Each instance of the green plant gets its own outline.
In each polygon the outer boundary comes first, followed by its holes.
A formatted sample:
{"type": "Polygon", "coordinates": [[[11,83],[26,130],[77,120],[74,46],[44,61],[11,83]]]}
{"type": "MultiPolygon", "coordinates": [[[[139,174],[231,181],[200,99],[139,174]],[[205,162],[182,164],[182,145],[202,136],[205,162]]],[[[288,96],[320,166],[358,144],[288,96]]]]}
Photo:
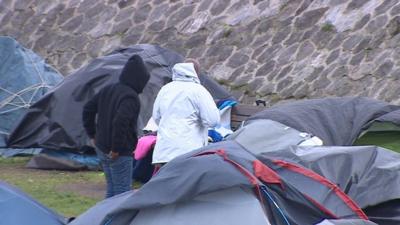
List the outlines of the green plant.
{"type": "Polygon", "coordinates": [[[322,31],[327,32],[333,31],[335,28],[336,27],[332,24],[328,22],[326,23],[324,23],[321,28],[322,31]]]}

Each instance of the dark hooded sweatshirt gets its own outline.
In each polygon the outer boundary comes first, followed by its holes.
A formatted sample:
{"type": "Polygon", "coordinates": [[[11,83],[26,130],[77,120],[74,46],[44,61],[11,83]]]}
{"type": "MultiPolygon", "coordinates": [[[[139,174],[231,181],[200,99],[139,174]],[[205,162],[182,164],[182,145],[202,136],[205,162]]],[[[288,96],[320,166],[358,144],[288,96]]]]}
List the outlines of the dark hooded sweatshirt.
{"type": "Polygon", "coordinates": [[[109,85],[100,90],[94,97],[85,104],[83,111],[83,125],[87,133],[90,138],[95,138],[96,146],[105,153],[107,154],[111,151],[115,151],[124,156],[130,155],[136,146],[137,142],[137,121],[140,109],[140,103],[138,95],[142,92],[150,76],[140,56],[134,54],[125,65],[122,71],[119,79],[119,83],[109,85]]]}

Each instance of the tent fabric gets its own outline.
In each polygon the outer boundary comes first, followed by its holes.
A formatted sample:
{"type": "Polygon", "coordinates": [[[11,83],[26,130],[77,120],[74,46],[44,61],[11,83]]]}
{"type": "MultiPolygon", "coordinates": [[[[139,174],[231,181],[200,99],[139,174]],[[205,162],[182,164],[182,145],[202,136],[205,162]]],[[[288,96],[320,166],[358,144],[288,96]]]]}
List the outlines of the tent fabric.
{"type": "MultiPolygon", "coordinates": [[[[151,180],[136,191],[127,192],[101,202],[81,215],[71,223],[72,225],[85,224],[132,224],[136,217],[145,209],[173,206],[183,203],[189,203],[200,196],[224,190],[239,188],[247,190],[254,190],[254,198],[261,202],[269,223],[278,225],[283,224],[315,224],[325,219],[343,218],[352,219],[361,219],[355,212],[349,214],[349,210],[343,213],[338,209],[347,207],[346,202],[335,202],[336,211],[333,215],[321,204],[317,203],[313,194],[309,196],[304,195],[302,190],[294,187],[286,178],[280,177],[279,182],[273,181],[259,177],[260,173],[255,173],[255,164],[256,158],[235,141],[224,141],[213,144],[178,157],[162,167],[160,171],[151,180]]],[[[263,165],[264,173],[274,173],[263,165]]],[[[220,220],[208,224],[221,224],[220,220]]],[[[328,190],[325,195],[335,194],[328,190]]],[[[252,213],[249,211],[245,211],[241,214],[252,213]]],[[[304,186],[303,189],[311,187],[304,186]]]]}
{"type": "Polygon", "coordinates": [[[39,56],[30,50],[25,48],[12,38],[8,37],[0,36],[0,147],[6,147],[6,138],[18,122],[25,114],[30,106],[36,102],[52,88],[62,81],[63,77],[55,69],[50,66],[39,56]]]}
{"type": "MultiPolygon", "coordinates": [[[[377,225],[377,224],[371,221],[361,220],[357,219],[348,219],[342,220],[344,219],[339,219],[337,220],[325,220],[320,223],[316,224],[317,225],[377,225]]],[[[381,224],[380,222],[379,224],[381,224]]]]}
{"type": "Polygon", "coordinates": [[[32,157],[26,166],[27,168],[42,169],[72,170],[101,170],[100,162],[99,158],[94,154],[82,154],[78,152],[75,152],[63,150],[56,151],[45,149],[39,154],[32,157]]]}
{"type": "Polygon", "coordinates": [[[246,224],[257,225],[270,225],[270,223],[262,210],[263,210],[258,200],[254,198],[254,194],[249,190],[248,190],[237,187],[196,196],[192,201],[189,201],[165,206],[143,209],[138,214],[133,220],[131,224],[150,225],[163,225],[167,224],[180,225],[186,225],[190,224],[203,225],[215,224],[217,220],[219,224],[240,225],[246,224]]]}
{"type": "Polygon", "coordinates": [[[67,224],[67,219],[59,215],[53,211],[49,209],[18,189],[0,180],[0,225],[9,225],[13,224],[17,225],[63,225],[67,224]]]}
{"type": "Polygon", "coordinates": [[[323,140],[324,145],[345,146],[352,145],[363,130],[367,129],[371,122],[377,119],[384,120],[389,120],[399,126],[400,117],[398,112],[394,113],[400,109],[400,106],[391,105],[385,102],[370,99],[362,97],[340,97],[336,98],[329,98],[298,101],[274,106],[258,113],[250,117],[247,122],[257,119],[267,119],[276,121],[293,128],[301,132],[305,132],[317,136],[323,140]]]}
{"type": "Polygon", "coordinates": [[[252,120],[248,122],[242,127],[236,131],[231,135],[226,138],[230,140],[234,140],[243,146],[244,146],[254,154],[262,153],[269,151],[275,151],[286,148],[292,145],[298,145],[312,137],[309,134],[297,131],[297,130],[280,123],[272,120],[262,119],[258,119],[256,120],[252,120]],[[269,129],[264,129],[267,127],[269,129]]]}
{"type": "Polygon", "coordinates": [[[384,202],[374,206],[370,206],[364,209],[364,210],[369,217],[371,221],[378,223],[376,224],[392,225],[396,225],[400,224],[400,199],[397,199],[386,202],[384,202]]]}
{"type": "MultiPolygon", "coordinates": [[[[117,82],[123,66],[130,57],[134,54],[140,55],[143,59],[151,77],[143,92],[139,97],[142,105],[138,121],[138,129],[139,135],[151,116],[153,103],[160,88],[171,80],[171,69],[174,64],[182,61],[183,57],[173,51],[152,45],[144,44],[117,50],[105,56],[97,58],[87,65],[65,78],[63,82],[51,92],[29,108],[28,112],[19,124],[12,132],[8,141],[8,146],[16,148],[41,147],[51,149],[65,149],[76,150],[81,148],[87,144],[88,139],[84,131],[81,120],[82,109],[84,104],[96,93],[103,87],[111,83],[117,82]]],[[[230,94],[207,76],[200,76],[200,79],[203,84],[210,92],[215,100],[232,98],[230,94]]]]}
{"type": "Polygon", "coordinates": [[[400,198],[400,189],[396,187],[400,184],[400,154],[375,146],[324,146],[308,147],[292,146],[288,148],[278,151],[261,153],[257,157],[262,161],[265,159],[283,160],[295,163],[308,168],[336,184],[347,194],[363,208],[391,200],[400,198]]]}
{"type": "MultiPolygon", "coordinates": [[[[259,154],[258,158],[262,161],[273,159],[280,159],[292,162],[310,169],[334,183],[357,203],[361,208],[366,209],[366,213],[371,219],[379,224],[383,221],[387,221],[381,224],[400,224],[400,202],[395,200],[400,199],[400,191],[398,187],[400,184],[400,154],[391,151],[386,149],[374,146],[349,146],[343,147],[333,146],[305,147],[293,146],[286,149],[272,152],[272,151],[259,154]],[[389,201],[391,211],[383,212],[380,208],[388,204],[389,201]]],[[[298,175],[278,172],[281,176],[286,177],[288,181],[292,181],[296,178],[296,184],[301,186],[298,175]]]]}

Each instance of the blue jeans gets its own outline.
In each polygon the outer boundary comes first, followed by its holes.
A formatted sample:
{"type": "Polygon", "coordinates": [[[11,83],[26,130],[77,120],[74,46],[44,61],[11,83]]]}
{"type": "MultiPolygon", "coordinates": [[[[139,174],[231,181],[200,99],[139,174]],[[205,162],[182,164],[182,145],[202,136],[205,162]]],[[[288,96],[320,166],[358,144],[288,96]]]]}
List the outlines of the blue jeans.
{"type": "Polygon", "coordinates": [[[100,150],[96,148],[96,152],[101,162],[102,166],[106,179],[107,186],[107,190],[105,198],[108,198],[121,193],[132,190],[132,177],[133,161],[133,157],[129,156],[119,156],[116,160],[112,160],[108,155],[104,153],[100,150]]]}

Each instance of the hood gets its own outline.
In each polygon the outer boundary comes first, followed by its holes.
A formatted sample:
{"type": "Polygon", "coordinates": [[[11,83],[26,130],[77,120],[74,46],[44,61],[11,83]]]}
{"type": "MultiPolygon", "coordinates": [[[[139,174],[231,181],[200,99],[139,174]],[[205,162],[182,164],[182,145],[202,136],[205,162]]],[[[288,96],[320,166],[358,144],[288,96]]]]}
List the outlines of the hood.
{"type": "Polygon", "coordinates": [[[173,81],[177,81],[194,82],[200,84],[200,81],[195,70],[193,63],[178,63],[176,64],[175,64],[172,70],[172,79],[173,81]]]}
{"type": "Polygon", "coordinates": [[[133,55],[128,61],[123,68],[119,79],[121,83],[126,85],[130,87],[135,90],[138,94],[142,92],[145,86],[150,78],[150,75],[142,59],[139,55],[133,55]]]}

